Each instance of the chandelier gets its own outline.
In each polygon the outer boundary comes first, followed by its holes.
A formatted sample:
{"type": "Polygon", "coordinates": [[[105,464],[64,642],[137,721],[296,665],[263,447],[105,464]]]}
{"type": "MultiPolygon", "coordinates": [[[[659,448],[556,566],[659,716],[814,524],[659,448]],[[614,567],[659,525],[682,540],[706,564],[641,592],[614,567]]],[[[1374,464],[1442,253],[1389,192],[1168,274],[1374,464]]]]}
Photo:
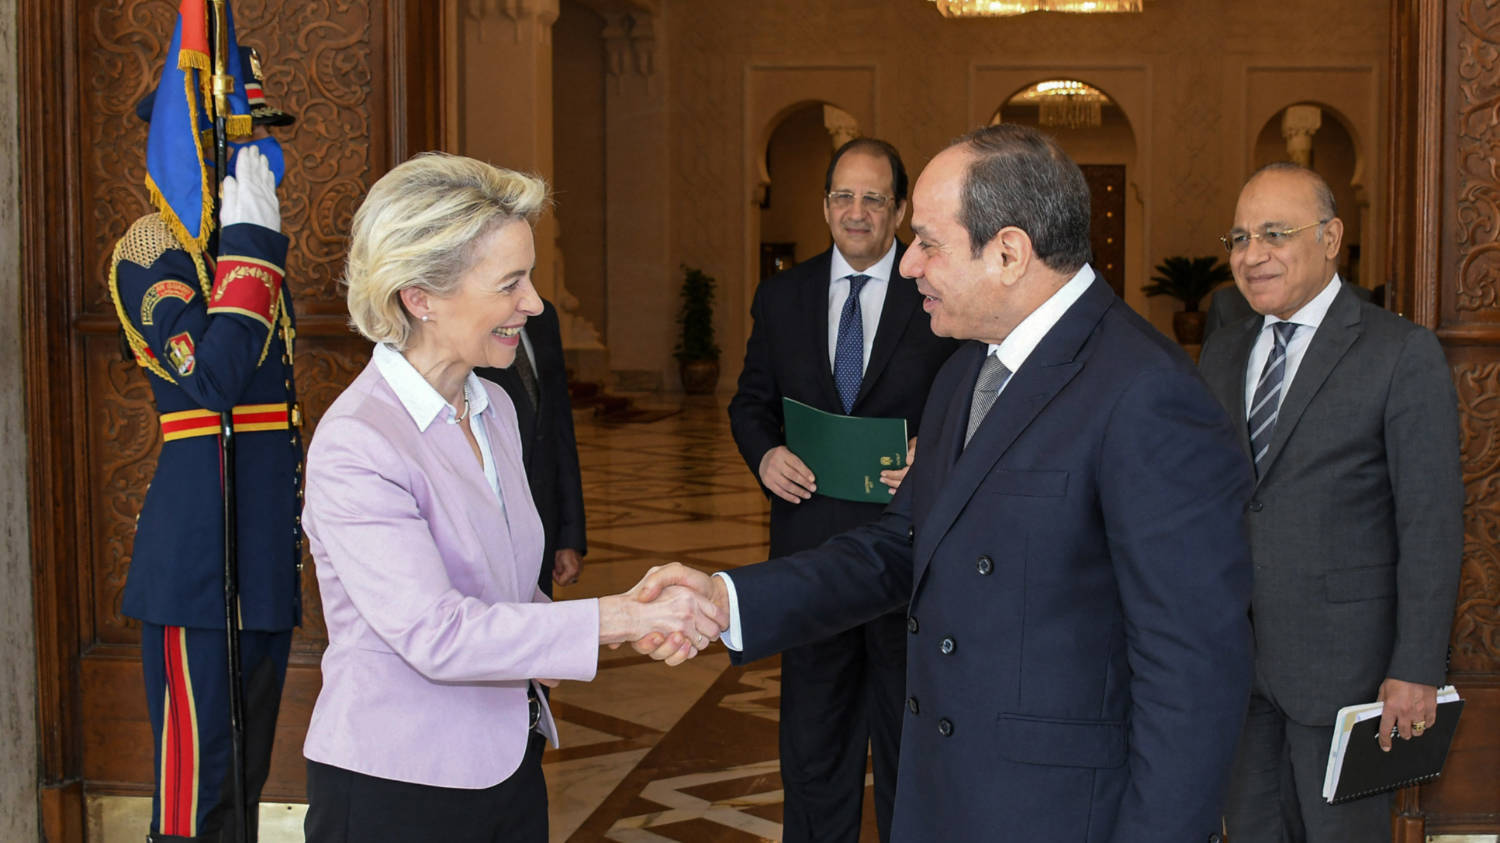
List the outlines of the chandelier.
{"type": "Polygon", "coordinates": [[[1038,125],[1047,128],[1096,128],[1102,125],[1102,106],[1110,102],[1108,96],[1098,89],[1077,80],[1049,80],[1036,83],[1013,97],[1012,102],[1038,105],[1038,125]]]}
{"type": "Polygon", "coordinates": [[[1100,13],[1142,12],[1143,0],[931,0],[944,17],[1003,16],[1021,15],[1033,12],[1100,13]]]}

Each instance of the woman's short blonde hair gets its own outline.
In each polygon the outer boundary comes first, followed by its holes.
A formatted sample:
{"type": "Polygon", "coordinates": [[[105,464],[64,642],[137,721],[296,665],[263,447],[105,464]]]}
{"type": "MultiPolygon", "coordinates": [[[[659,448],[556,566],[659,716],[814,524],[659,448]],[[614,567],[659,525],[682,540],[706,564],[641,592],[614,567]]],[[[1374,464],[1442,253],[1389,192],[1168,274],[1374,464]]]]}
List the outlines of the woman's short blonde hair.
{"type": "Polygon", "coordinates": [[[422,153],[394,168],[376,182],[355,214],[344,280],[351,325],[366,338],[404,349],[413,330],[412,317],[400,300],[400,290],[414,286],[442,298],[453,294],[470,263],[474,244],[501,224],[519,219],[532,224],[548,202],[548,187],[541,179],[469,158],[442,153],[422,153]]]}

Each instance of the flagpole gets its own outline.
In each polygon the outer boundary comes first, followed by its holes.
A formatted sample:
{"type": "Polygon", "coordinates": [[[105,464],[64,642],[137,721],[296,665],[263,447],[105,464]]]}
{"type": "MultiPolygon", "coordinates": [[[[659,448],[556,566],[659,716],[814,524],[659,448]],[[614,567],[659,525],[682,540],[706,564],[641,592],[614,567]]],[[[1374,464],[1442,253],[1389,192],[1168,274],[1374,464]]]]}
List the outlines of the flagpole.
{"type": "MultiPolygon", "coordinates": [[[[235,449],[232,408],[220,412],[220,473],[223,490],[224,554],[224,576],[223,585],[225,608],[227,665],[229,680],[228,694],[231,735],[231,775],[236,843],[248,843],[250,838],[245,789],[244,743],[244,705],[240,656],[238,566],[235,449]]],[[[227,133],[228,95],[234,91],[235,79],[227,72],[228,32],[225,0],[211,0],[206,10],[209,15],[212,76],[215,171],[219,189],[206,199],[214,204],[209,224],[221,228],[219,217],[223,181],[227,173],[227,133]]]]}

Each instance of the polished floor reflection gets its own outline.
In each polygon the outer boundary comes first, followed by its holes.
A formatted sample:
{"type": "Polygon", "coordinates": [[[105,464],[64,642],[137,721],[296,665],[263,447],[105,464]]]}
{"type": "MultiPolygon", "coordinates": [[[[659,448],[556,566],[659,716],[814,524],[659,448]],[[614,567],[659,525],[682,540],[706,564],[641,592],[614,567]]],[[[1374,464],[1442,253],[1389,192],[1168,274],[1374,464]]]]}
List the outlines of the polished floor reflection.
{"type": "MultiPolygon", "coordinates": [[[[545,754],[553,841],[616,841],[638,843],[780,840],[781,794],[777,765],[778,661],[773,659],[732,668],[721,645],[715,645],[697,659],[674,669],[659,665],[628,650],[602,650],[598,675],[593,683],[564,683],[553,695],[563,746],[545,754]]],[[[675,559],[705,570],[722,570],[762,560],[766,552],[768,505],[734,447],[722,403],[708,397],[681,399],[681,410],[647,423],[605,424],[583,410],[576,414],[591,549],[578,585],[559,589],[558,599],[593,597],[627,590],[654,564],[675,559]]],[[[89,841],[138,843],[144,836],[151,800],[121,797],[89,798],[89,841]]],[[[262,805],[262,843],[300,843],[303,805],[262,805]]],[[[1500,843],[1495,834],[1430,837],[1428,843],[1500,843]]],[[[864,841],[876,840],[867,781],[864,841]]]]}
{"type": "MultiPolygon", "coordinates": [[[[675,669],[653,663],[625,649],[603,653],[596,682],[565,684],[554,696],[565,746],[546,755],[554,841],[748,841],[780,839],[781,793],[777,762],[778,663],[773,659],[740,668],[731,667],[722,647],[716,645],[697,659],[675,669]]],[[[629,589],[651,565],[673,559],[707,570],[722,570],[766,558],[768,504],[734,447],[723,406],[711,398],[689,398],[675,416],[644,424],[605,425],[577,415],[590,549],[580,584],[559,591],[558,598],[600,595],[629,589]]],[[[867,839],[875,840],[873,814],[867,810],[867,839]]]]}
{"type": "MultiPolygon", "coordinates": [[[[774,658],[740,668],[730,666],[723,646],[716,644],[696,659],[671,669],[625,649],[601,651],[598,675],[593,683],[565,683],[552,694],[563,746],[544,755],[553,841],[755,841],[780,839],[781,787],[777,769],[778,663],[774,658]]],[[[768,504],[733,445],[721,398],[678,398],[644,400],[657,406],[671,400],[674,412],[646,423],[604,423],[583,409],[575,413],[584,488],[590,550],[578,584],[558,589],[557,599],[585,598],[620,592],[632,587],[650,566],[674,559],[704,570],[723,570],[766,558],[768,504]]],[[[137,843],[145,835],[150,799],[103,796],[89,800],[90,841],[137,843]]],[[[301,841],[302,805],[263,805],[262,843],[301,841]]],[[[867,803],[865,840],[875,840],[873,816],[867,803]]]]}

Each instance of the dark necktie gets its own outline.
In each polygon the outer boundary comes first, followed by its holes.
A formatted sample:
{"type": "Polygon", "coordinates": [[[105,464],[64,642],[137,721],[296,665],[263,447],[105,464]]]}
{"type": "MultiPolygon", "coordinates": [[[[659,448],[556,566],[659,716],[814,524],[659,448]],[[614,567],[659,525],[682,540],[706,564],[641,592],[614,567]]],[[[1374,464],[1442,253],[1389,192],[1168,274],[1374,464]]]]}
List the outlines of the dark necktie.
{"type": "Polygon", "coordinates": [[[973,392],[968,423],[964,441],[966,446],[997,399],[999,390],[1008,380],[1012,373],[1001,361],[998,354],[990,353],[986,358],[979,372],[973,392]]]}
{"type": "Polygon", "coordinates": [[[539,408],[539,391],[536,374],[527,353],[524,340],[518,344],[515,359],[513,366],[531,402],[533,409],[539,408]]]}
{"type": "Polygon", "coordinates": [[[845,414],[849,413],[858,394],[863,374],[863,326],[859,295],[862,288],[869,279],[868,275],[857,274],[848,276],[850,290],[840,314],[834,362],[834,378],[845,414]]]}
{"type": "Polygon", "coordinates": [[[1280,322],[1273,325],[1274,345],[1265,363],[1253,397],[1248,423],[1252,451],[1257,478],[1260,474],[1262,461],[1269,449],[1277,420],[1286,367],[1286,347],[1299,325],[1288,322],[1280,322]]]}

